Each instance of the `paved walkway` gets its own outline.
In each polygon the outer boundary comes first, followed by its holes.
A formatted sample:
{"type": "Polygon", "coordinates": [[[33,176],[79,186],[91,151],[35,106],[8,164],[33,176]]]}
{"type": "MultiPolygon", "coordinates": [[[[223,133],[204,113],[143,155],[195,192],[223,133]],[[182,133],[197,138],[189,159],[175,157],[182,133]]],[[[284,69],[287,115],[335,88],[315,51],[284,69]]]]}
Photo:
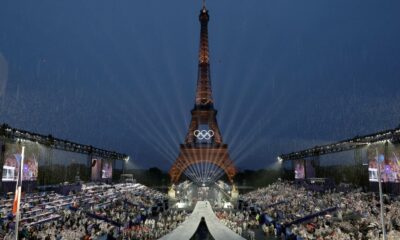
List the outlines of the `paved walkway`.
{"type": "Polygon", "coordinates": [[[209,231],[215,240],[227,240],[225,239],[234,240],[246,240],[234,232],[227,227],[219,221],[212,209],[208,201],[198,201],[192,213],[185,222],[184,222],[179,226],[172,232],[164,236],[159,240],[189,240],[193,236],[196,231],[198,227],[202,217],[204,217],[209,231]]]}

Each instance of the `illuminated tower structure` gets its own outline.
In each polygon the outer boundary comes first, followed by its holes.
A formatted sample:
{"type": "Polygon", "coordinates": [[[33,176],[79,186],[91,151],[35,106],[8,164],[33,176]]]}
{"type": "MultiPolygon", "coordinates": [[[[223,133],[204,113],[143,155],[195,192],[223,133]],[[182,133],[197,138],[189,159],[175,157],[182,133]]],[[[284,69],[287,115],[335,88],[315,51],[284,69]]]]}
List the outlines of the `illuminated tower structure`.
{"type": "Polygon", "coordinates": [[[208,33],[209,14],[204,4],[199,16],[199,20],[201,25],[198,71],[197,85],[194,108],[190,111],[192,116],[188,132],[186,136],[184,144],[180,144],[180,153],[169,172],[172,182],[176,183],[188,167],[195,164],[213,164],[224,170],[229,180],[232,182],[233,178],[236,173],[236,169],[229,156],[227,144],[224,144],[222,138],[216,119],[217,111],[214,107],[214,101],[212,95],[210,72],[208,33]]]}

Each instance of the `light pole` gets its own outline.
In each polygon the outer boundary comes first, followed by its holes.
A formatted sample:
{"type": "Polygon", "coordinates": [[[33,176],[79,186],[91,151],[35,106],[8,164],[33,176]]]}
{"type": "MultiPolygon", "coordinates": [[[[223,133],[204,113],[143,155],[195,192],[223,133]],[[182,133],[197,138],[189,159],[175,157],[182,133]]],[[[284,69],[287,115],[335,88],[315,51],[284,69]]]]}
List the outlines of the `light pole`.
{"type": "Polygon", "coordinates": [[[279,171],[279,177],[282,181],[283,179],[284,175],[283,177],[284,170],[283,167],[283,159],[279,156],[278,155],[277,160],[279,171]]]}
{"type": "Polygon", "coordinates": [[[123,174],[125,174],[125,171],[126,165],[128,162],[130,158],[128,155],[124,160],[123,170],[123,174]]]}

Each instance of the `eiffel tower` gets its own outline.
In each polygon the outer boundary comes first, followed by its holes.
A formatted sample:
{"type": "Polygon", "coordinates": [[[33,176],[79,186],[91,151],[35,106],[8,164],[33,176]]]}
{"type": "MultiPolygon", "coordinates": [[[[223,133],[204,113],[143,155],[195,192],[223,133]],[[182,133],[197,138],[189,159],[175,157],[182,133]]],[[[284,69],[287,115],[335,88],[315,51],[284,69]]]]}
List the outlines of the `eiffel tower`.
{"type": "MultiPolygon", "coordinates": [[[[214,101],[212,95],[210,72],[208,33],[209,14],[203,1],[203,7],[200,13],[199,18],[201,26],[198,71],[198,76],[195,103],[194,107],[191,111],[192,116],[188,132],[186,136],[184,144],[180,144],[180,153],[169,172],[172,183],[177,183],[180,177],[191,165],[202,164],[212,164],[217,166],[225,172],[230,182],[233,182],[233,178],[236,173],[236,169],[229,156],[227,144],[224,144],[222,138],[216,119],[217,111],[214,107],[214,101]]],[[[213,173],[204,173],[206,175],[213,173]]]]}

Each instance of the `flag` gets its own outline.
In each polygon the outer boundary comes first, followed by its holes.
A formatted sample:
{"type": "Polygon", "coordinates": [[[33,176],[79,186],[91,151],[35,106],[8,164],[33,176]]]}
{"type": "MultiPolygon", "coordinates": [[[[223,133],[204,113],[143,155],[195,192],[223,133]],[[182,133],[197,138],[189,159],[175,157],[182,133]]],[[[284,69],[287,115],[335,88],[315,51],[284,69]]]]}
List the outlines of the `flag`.
{"type": "Polygon", "coordinates": [[[17,190],[16,190],[14,199],[13,203],[13,207],[12,211],[13,215],[16,215],[18,203],[18,187],[17,190]]]}
{"type": "Polygon", "coordinates": [[[14,215],[17,215],[19,211],[19,207],[21,195],[21,191],[23,176],[23,172],[24,152],[25,148],[23,145],[22,149],[22,153],[20,154],[14,154],[16,160],[18,164],[18,168],[16,188],[15,195],[13,203],[13,207],[12,212],[14,215]]]}

